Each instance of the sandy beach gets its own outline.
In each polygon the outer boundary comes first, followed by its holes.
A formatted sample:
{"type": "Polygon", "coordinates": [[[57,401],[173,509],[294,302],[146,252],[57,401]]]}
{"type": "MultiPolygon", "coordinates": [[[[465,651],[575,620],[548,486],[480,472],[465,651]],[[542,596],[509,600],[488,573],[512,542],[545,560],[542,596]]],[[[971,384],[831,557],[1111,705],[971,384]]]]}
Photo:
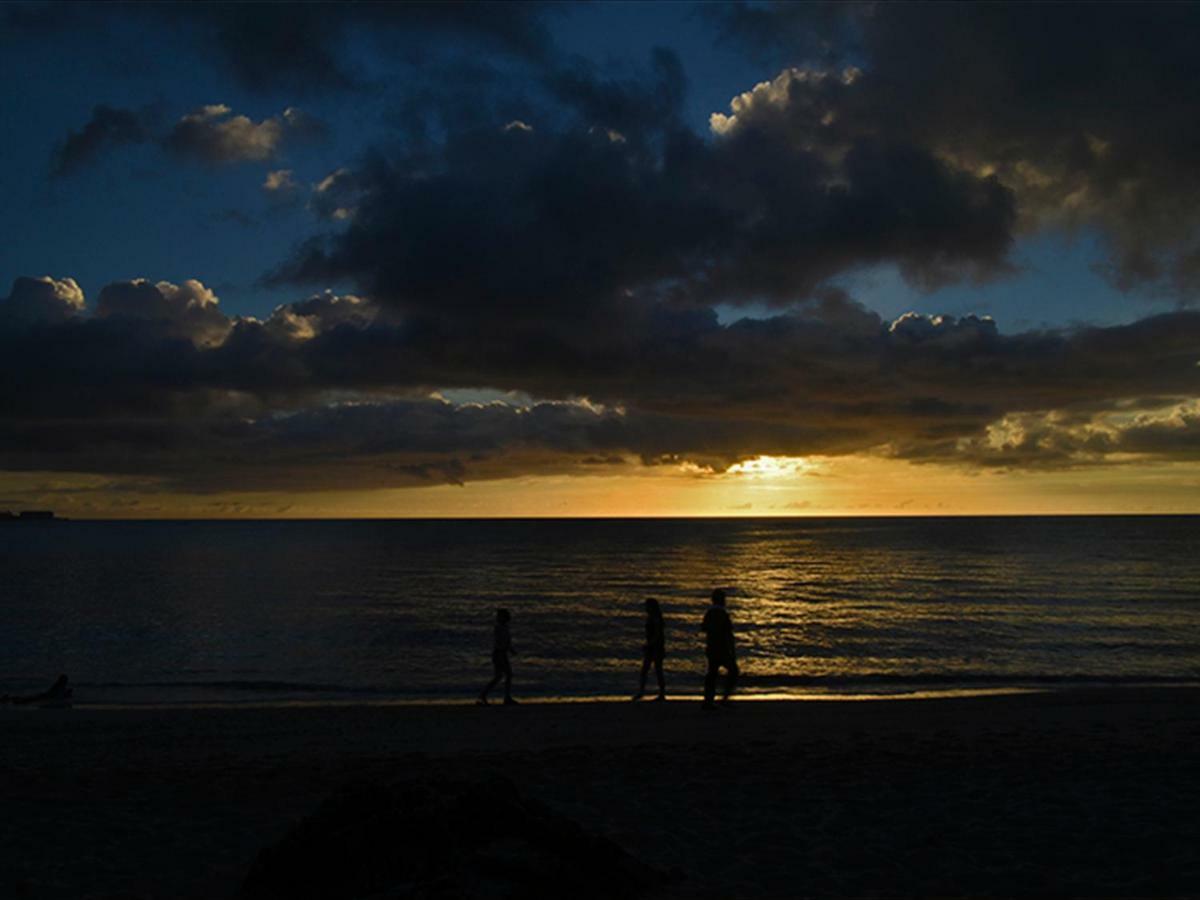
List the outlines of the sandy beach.
{"type": "Polygon", "coordinates": [[[915,896],[1197,896],[1200,883],[1200,690],[1164,688],[1093,689],[954,699],[742,702],[708,714],[696,702],[529,704],[518,707],[398,706],[35,710],[0,708],[0,896],[41,897],[234,898],[255,856],[346,783],[504,774],[523,792],[677,879],[657,894],[670,897],[915,896]]]}

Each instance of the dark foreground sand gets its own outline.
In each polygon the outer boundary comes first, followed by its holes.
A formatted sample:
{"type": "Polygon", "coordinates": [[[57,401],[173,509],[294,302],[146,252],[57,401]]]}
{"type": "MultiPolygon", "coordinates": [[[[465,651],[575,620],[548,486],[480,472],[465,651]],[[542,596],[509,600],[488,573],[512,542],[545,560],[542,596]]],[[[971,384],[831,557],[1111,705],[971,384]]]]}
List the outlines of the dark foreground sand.
{"type": "Polygon", "coordinates": [[[366,706],[280,709],[66,710],[0,709],[0,897],[106,897],[119,892],[147,898],[232,898],[255,854],[347,781],[503,772],[528,794],[622,845],[647,863],[687,876],[667,897],[924,896],[1200,896],[1200,689],[1128,688],[964,699],[747,703],[706,715],[697,703],[524,705],[516,708],[366,706]]]}

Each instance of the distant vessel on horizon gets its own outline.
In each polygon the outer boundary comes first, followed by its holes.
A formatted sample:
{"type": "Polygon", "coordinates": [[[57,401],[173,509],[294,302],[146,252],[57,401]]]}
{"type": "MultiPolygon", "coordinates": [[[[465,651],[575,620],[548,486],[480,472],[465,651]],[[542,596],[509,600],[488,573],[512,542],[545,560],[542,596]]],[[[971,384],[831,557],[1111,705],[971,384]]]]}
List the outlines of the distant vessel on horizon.
{"type": "Polygon", "coordinates": [[[0,522],[41,521],[60,521],[53,511],[47,510],[22,510],[16,513],[10,511],[0,510],[0,522]]]}

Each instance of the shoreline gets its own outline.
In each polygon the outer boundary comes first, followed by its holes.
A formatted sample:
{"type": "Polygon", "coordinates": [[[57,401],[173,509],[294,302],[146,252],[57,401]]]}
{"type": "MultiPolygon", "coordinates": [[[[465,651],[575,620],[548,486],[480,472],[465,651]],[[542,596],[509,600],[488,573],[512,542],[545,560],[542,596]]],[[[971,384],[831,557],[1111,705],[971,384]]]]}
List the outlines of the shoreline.
{"type": "MultiPolygon", "coordinates": [[[[1004,684],[928,686],[907,685],[890,688],[788,688],[740,690],[734,693],[733,703],[839,703],[932,701],[1045,694],[1138,691],[1200,691],[1200,681],[1178,679],[1114,681],[1094,680],[1050,680],[1004,684]]],[[[84,682],[85,699],[58,706],[0,704],[0,709],[64,708],[83,711],[270,709],[418,708],[423,709],[476,707],[476,697],[468,695],[407,696],[346,689],[315,692],[316,696],[252,696],[258,692],[254,688],[236,689],[223,693],[227,697],[241,694],[248,699],[143,700],[88,699],[84,682]]],[[[526,695],[515,692],[519,705],[537,707],[650,705],[652,698],[632,702],[631,694],[526,695]]],[[[670,694],[665,701],[672,705],[700,704],[701,693],[670,694]]],[[[219,688],[180,686],[177,692],[222,693],[219,688]]],[[[122,685],[121,689],[142,690],[138,685],[122,685]]],[[[488,705],[502,705],[495,698],[488,705]]],[[[285,687],[278,694],[289,694],[285,687]]]]}
{"type": "MultiPolygon", "coordinates": [[[[421,709],[425,710],[475,708],[480,706],[474,698],[449,699],[440,697],[432,699],[411,698],[349,699],[257,699],[222,701],[75,702],[68,705],[9,705],[11,709],[72,710],[80,712],[170,711],[177,710],[192,711],[322,709],[421,709]]],[[[889,692],[817,693],[785,692],[735,693],[732,705],[771,703],[787,704],[931,701],[1025,695],[1066,691],[1098,689],[1094,687],[1018,687],[1010,687],[918,690],[889,692]]],[[[622,695],[559,696],[517,696],[519,706],[539,708],[609,706],[651,706],[652,699],[637,701],[622,695]]],[[[671,706],[700,705],[703,698],[697,695],[668,696],[666,700],[671,706]]],[[[1155,689],[1200,689],[1200,685],[1181,684],[1177,685],[1153,685],[1155,689]]],[[[1143,690],[1146,685],[1112,686],[1111,690],[1143,690]]],[[[498,698],[488,702],[487,707],[504,705],[498,698]]]]}

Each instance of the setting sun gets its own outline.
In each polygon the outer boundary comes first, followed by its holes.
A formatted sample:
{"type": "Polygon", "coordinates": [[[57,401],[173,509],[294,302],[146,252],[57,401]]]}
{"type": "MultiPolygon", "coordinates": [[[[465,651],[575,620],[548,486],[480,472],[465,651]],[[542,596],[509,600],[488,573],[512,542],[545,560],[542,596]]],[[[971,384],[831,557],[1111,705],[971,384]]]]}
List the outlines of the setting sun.
{"type": "Polygon", "coordinates": [[[803,457],[777,457],[763,455],[734,464],[724,474],[728,476],[768,480],[786,480],[805,475],[815,470],[814,466],[803,457]]]}

